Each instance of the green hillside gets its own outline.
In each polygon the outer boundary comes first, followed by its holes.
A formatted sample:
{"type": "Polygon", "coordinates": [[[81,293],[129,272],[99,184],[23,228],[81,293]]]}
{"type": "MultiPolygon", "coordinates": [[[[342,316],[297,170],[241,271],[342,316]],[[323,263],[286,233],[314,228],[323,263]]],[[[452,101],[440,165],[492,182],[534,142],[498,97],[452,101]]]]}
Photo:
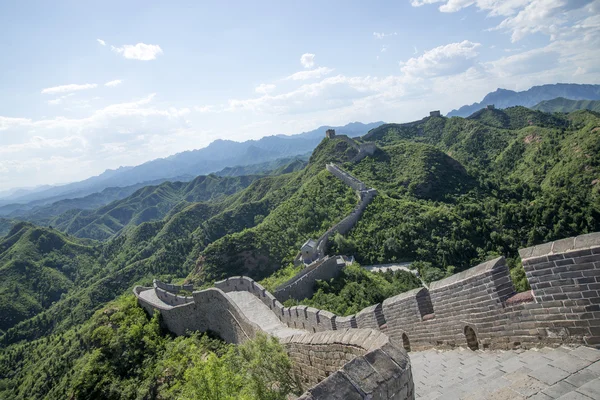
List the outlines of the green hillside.
{"type": "Polygon", "coordinates": [[[532,107],[532,109],[550,113],[560,112],[561,113],[568,113],[579,110],[588,110],[598,112],[600,112],[600,100],[573,100],[560,97],[554,99],[543,101],[532,107]]]}
{"type": "Polygon", "coordinates": [[[136,226],[144,222],[159,220],[163,218],[178,204],[181,208],[181,203],[188,204],[196,202],[216,200],[232,194],[246,187],[259,177],[257,176],[227,177],[220,177],[213,175],[200,176],[189,182],[166,182],[156,186],[147,186],[138,190],[130,196],[94,210],[70,210],[49,220],[48,224],[58,229],[78,237],[105,240],[132,226],[136,226]]]}
{"type": "Polygon", "coordinates": [[[14,223],[15,222],[11,220],[6,218],[1,218],[0,216],[0,238],[8,233],[14,223]]]}
{"type": "Polygon", "coordinates": [[[17,223],[0,242],[0,331],[4,332],[19,322],[32,317],[49,307],[75,286],[82,283],[101,267],[97,260],[100,252],[98,248],[76,240],[75,241],[56,230],[39,228],[27,223],[17,223]]]}
{"type": "MultiPolygon", "coordinates": [[[[34,390],[23,374],[35,375],[37,366],[48,364],[55,353],[42,354],[48,342],[90,340],[81,330],[97,319],[93,313],[138,283],[148,285],[154,277],[167,281],[192,281],[202,286],[227,276],[245,274],[257,279],[267,278],[289,264],[306,238],[319,236],[348,213],[358,202],[355,193],[324,169],[326,162],[336,162],[379,192],[358,223],[345,237],[338,235],[331,241],[330,253],[353,254],[361,264],[413,261],[425,281],[438,279],[498,255],[506,256],[519,289],[526,286],[517,255],[517,248],[600,230],[600,114],[588,110],[566,114],[551,114],[515,107],[505,110],[486,110],[469,118],[428,118],[408,124],[386,124],[374,129],[359,140],[378,144],[376,153],[356,163],[350,162],[357,151],[341,139],[323,139],[304,168],[280,169],[280,175],[230,177],[204,176],[188,183],[169,183],[143,188],[128,197],[85,214],[78,211],[56,218],[53,229],[18,223],[0,243],[2,324],[0,342],[23,392],[34,390]],[[74,233],[102,238],[103,242],[75,238],[74,233]],[[17,342],[36,340],[30,347],[17,342]],[[13,360],[28,359],[25,365],[13,360]]],[[[320,284],[318,295],[308,303],[346,314],[419,284],[409,275],[399,274],[375,278],[356,269],[349,269],[337,280],[320,284]]],[[[91,367],[93,354],[77,353],[72,360],[56,362],[56,368],[91,367]]],[[[35,393],[68,393],[60,371],[47,387],[35,387],[35,393]]],[[[93,348],[103,355],[119,349],[97,337],[93,348]]],[[[17,381],[0,382],[0,391],[17,381]]],[[[63,351],[81,351],[77,344],[63,351]]]]}

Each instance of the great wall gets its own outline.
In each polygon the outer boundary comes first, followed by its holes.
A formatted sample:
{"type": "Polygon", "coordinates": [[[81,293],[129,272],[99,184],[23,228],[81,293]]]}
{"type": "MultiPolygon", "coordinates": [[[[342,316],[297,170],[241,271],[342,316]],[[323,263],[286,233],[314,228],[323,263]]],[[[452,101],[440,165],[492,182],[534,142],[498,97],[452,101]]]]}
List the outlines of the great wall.
{"type": "MultiPolygon", "coordinates": [[[[387,299],[381,303],[366,308],[355,315],[342,317],[327,311],[305,306],[284,307],[282,302],[288,298],[303,299],[311,295],[316,280],[334,277],[350,260],[341,256],[320,258],[272,294],[251,278],[239,276],[216,282],[213,288],[192,292],[192,287],[167,284],[155,280],[152,287],[135,287],[134,292],[140,304],[150,315],[159,310],[164,327],[178,336],[194,331],[213,331],[229,343],[242,343],[262,332],[277,337],[287,350],[305,392],[299,399],[413,399],[417,398],[572,399],[600,399],[600,351],[594,348],[600,346],[600,232],[560,240],[520,250],[520,258],[532,290],[516,294],[505,259],[500,257],[431,284],[387,299]]],[[[368,188],[338,167],[326,168],[359,192],[368,188]]],[[[357,221],[365,204],[350,227],[357,221]]]]}

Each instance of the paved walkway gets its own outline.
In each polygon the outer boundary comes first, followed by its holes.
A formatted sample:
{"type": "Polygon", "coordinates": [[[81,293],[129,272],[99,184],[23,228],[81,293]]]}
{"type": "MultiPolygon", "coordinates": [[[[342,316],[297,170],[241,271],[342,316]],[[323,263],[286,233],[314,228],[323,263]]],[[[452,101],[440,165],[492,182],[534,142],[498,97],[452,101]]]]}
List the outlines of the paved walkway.
{"type": "Polygon", "coordinates": [[[600,351],[582,346],[578,347],[543,348],[538,350],[518,351],[474,351],[463,349],[448,351],[431,350],[409,353],[411,361],[417,399],[437,399],[441,400],[464,399],[475,400],[482,399],[505,400],[519,400],[523,399],[544,400],[556,399],[565,400],[581,400],[600,399],[600,351]]]}
{"type": "Polygon", "coordinates": [[[258,325],[264,331],[274,336],[281,338],[297,334],[307,333],[306,331],[287,327],[287,325],[283,324],[271,310],[261,301],[257,297],[250,293],[245,291],[239,291],[235,292],[230,292],[226,293],[239,307],[247,318],[258,325]]]}
{"type": "Polygon", "coordinates": [[[395,271],[401,270],[415,274],[418,272],[416,270],[412,270],[408,268],[413,262],[402,262],[400,263],[380,264],[374,265],[362,266],[363,269],[373,272],[384,272],[388,270],[395,271]]]}
{"type": "Polygon", "coordinates": [[[157,297],[155,289],[148,289],[150,290],[145,290],[140,293],[139,292],[139,297],[149,303],[157,307],[160,307],[168,309],[174,308],[172,306],[164,302],[160,299],[157,297]]]}

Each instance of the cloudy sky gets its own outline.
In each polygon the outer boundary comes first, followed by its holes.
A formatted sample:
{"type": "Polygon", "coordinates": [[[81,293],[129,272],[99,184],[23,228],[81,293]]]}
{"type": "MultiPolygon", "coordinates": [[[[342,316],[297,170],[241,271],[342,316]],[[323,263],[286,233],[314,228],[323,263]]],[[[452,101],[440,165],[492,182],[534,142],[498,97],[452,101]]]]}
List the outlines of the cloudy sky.
{"type": "Polygon", "coordinates": [[[243,140],[275,134],[294,134],[324,125],[341,125],[353,121],[403,122],[422,118],[429,110],[440,109],[443,113],[478,100],[498,87],[521,90],[543,83],[600,83],[600,0],[435,0],[256,2],[142,1],[95,1],[38,1],[0,2],[0,189],[70,182],[96,175],[108,168],[137,164],[185,150],[200,148],[218,138],[243,140]]]}

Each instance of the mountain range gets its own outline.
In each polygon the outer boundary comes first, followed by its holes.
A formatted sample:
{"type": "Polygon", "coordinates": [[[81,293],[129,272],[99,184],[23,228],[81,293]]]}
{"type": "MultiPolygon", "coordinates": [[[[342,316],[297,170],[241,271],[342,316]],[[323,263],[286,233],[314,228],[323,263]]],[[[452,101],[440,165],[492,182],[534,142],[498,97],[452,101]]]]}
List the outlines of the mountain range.
{"type": "Polygon", "coordinates": [[[312,151],[319,143],[326,129],[334,128],[339,133],[353,137],[365,134],[369,130],[383,123],[375,122],[366,124],[356,122],[337,127],[323,126],[311,131],[289,136],[283,135],[266,136],[260,139],[241,142],[218,139],[205,148],[178,153],[171,156],[150,161],[140,165],[123,167],[113,170],[107,170],[101,174],[81,181],[54,187],[20,191],[0,200],[0,206],[15,203],[23,204],[38,201],[36,205],[47,204],[63,199],[80,197],[99,192],[110,187],[122,187],[134,185],[143,182],[161,180],[190,180],[197,176],[212,173],[227,167],[242,166],[275,160],[281,158],[304,154],[312,151]]]}
{"type": "Polygon", "coordinates": [[[534,86],[527,90],[518,92],[505,89],[499,89],[486,95],[481,102],[463,106],[448,113],[448,117],[458,116],[463,117],[467,117],[488,105],[493,105],[497,108],[506,108],[514,106],[519,106],[532,107],[543,101],[550,100],[560,97],[573,100],[600,100],[600,85],[586,84],[572,84],[558,83],[536,86],[534,86]]]}

